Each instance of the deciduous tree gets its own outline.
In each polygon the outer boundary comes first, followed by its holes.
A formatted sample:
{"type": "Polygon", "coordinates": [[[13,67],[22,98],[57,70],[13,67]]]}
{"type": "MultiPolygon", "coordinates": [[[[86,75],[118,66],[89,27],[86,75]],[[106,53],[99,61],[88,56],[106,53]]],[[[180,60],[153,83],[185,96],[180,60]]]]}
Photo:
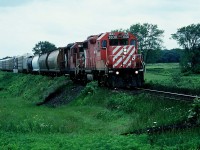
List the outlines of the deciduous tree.
{"type": "Polygon", "coordinates": [[[34,56],[36,54],[42,54],[50,52],[56,49],[57,49],[55,45],[47,41],[39,41],[35,46],[32,51],[34,52],[34,56]]]}
{"type": "Polygon", "coordinates": [[[172,38],[176,40],[180,46],[182,46],[185,50],[185,54],[188,58],[188,62],[189,60],[191,63],[191,67],[194,68],[198,66],[199,66],[198,68],[200,68],[200,51],[200,24],[192,24],[185,27],[179,28],[176,33],[172,34],[172,38]]]}
{"type": "Polygon", "coordinates": [[[137,37],[139,44],[139,49],[143,54],[145,63],[147,59],[149,51],[154,50],[160,50],[162,47],[163,40],[162,39],[164,31],[165,30],[161,30],[157,28],[159,27],[156,25],[146,23],[142,24],[138,23],[137,24],[131,25],[129,29],[126,31],[133,33],[137,37]]]}

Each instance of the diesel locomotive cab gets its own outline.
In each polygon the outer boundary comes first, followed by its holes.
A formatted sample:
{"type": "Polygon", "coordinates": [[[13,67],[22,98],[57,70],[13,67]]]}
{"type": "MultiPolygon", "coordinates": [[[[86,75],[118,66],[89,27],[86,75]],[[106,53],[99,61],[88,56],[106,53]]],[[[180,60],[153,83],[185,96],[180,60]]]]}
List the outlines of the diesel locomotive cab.
{"type": "Polygon", "coordinates": [[[135,36],[130,33],[116,32],[107,32],[97,35],[92,35],[82,42],[76,42],[70,46],[68,53],[68,58],[70,73],[70,77],[73,81],[85,83],[92,80],[97,80],[101,86],[102,84],[114,87],[137,86],[141,86],[144,79],[142,62],[142,58],[140,54],[138,54],[137,44],[137,40],[135,36]]]}
{"type": "MultiPolygon", "coordinates": [[[[107,38],[106,36],[102,37],[101,43],[102,51],[104,50],[104,53],[100,53],[103,54],[101,58],[105,58],[106,64],[107,73],[106,74],[106,84],[113,87],[141,87],[144,81],[144,73],[142,55],[138,54],[137,41],[136,37],[132,34],[130,33],[116,32],[112,32],[108,34],[107,38]]],[[[104,79],[105,81],[105,76],[104,79]]]]}

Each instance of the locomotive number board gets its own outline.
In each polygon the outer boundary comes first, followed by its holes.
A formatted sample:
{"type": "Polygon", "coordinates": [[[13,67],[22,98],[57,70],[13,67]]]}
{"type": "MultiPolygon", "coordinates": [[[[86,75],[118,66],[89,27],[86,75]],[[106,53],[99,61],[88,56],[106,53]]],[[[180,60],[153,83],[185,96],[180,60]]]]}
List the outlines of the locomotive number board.
{"type": "Polygon", "coordinates": [[[129,37],[128,33],[127,33],[123,35],[121,34],[115,35],[111,33],[110,32],[108,39],[128,39],[129,37]]]}

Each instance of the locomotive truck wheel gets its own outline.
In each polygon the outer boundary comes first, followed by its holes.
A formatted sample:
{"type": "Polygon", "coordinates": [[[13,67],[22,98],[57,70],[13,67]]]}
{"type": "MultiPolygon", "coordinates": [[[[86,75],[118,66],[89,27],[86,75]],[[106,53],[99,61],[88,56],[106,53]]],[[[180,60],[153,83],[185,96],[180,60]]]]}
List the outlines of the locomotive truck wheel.
{"type": "Polygon", "coordinates": [[[87,84],[87,75],[84,75],[82,78],[82,84],[85,85],[87,84]]]}
{"type": "Polygon", "coordinates": [[[109,87],[109,80],[108,76],[104,75],[102,81],[103,79],[103,86],[108,87],[109,87]]]}
{"type": "Polygon", "coordinates": [[[114,76],[111,78],[111,82],[110,86],[113,88],[117,87],[116,86],[116,78],[114,76]]]}
{"type": "Polygon", "coordinates": [[[99,76],[98,79],[98,86],[104,86],[104,77],[103,76],[99,76]]]}
{"type": "Polygon", "coordinates": [[[112,78],[111,77],[107,77],[106,79],[105,77],[105,85],[108,87],[112,87],[112,78]]]}
{"type": "Polygon", "coordinates": [[[139,76],[138,76],[136,81],[137,87],[141,87],[142,86],[142,82],[143,82],[141,77],[139,76]]]}

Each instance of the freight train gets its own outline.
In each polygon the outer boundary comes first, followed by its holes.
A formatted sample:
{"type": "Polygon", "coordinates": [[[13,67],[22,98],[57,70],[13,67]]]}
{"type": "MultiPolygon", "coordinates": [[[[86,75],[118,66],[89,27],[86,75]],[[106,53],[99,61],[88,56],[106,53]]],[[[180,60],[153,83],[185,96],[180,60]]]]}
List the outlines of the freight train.
{"type": "Polygon", "coordinates": [[[17,56],[10,58],[0,60],[0,70],[7,71],[12,71],[16,73],[20,72],[24,73],[28,73],[50,75],[64,75],[68,74],[70,77],[70,79],[76,82],[87,83],[88,81],[97,80],[100,85],[105,85],[111,87],[139,87],[143,85],[144,79],[144,63],[142,57],[142,55],[138,53],[138,44],[136,36],[130,33],[118,32],[107,32],[96,35],[92,35],[88,37],[85,41],[79,42],[71,43],[64,47],[60,47],[52,52],[34,56],[28,53],[21,56],[17,56]]]}

